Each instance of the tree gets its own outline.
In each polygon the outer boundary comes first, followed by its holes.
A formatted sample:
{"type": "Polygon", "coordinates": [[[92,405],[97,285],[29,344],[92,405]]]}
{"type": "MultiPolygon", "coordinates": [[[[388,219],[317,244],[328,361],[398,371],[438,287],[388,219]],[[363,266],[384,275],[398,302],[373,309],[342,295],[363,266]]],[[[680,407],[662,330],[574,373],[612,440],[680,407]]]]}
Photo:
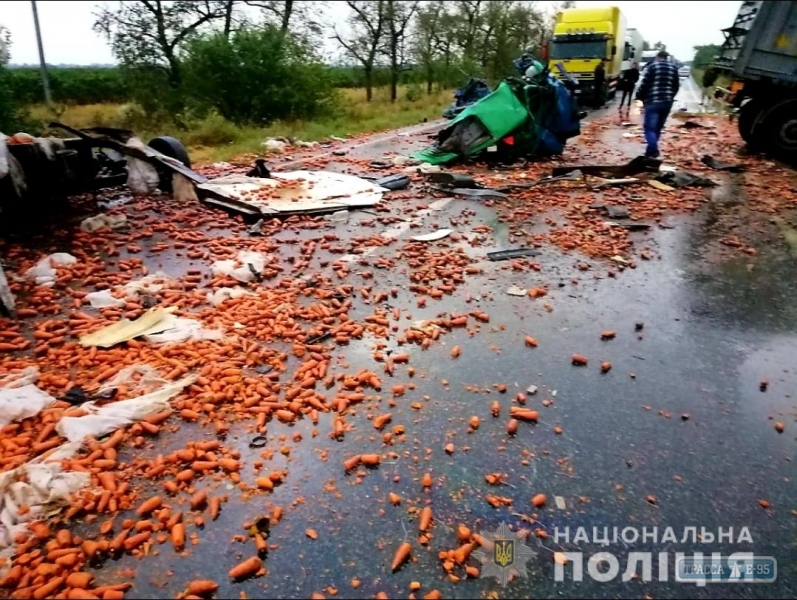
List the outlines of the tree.
{"type": "Polygon", "coordinates": [[[162,70],[165,74],[168,84],[174,89],[179,88],[182,78],[179,56],[180,48],[205,25],[219,18],[231,19],[232,6],[230,1],[201,1],[179,0],[172,2],[165,2],[161,0],[121,0],[117,9],[104,7],[97,13],[94,28],[109,40],[114,55],[123,66],[134,67],[146,66],[162,70]]]}
{"type": "Polygon", "coordinates": [[[644,40],[643,43],[643,52],[646,51],[650,51],[652,48],[650,44],[647,40],[644,40]]]}
{"type": "Polygon", "coordinates": [[[386,6],[387,0],[347,0],[346,4],[352,12],[349,18],[349,26],[352,31],[351,35],[344,38],[333,25],[333,36],[348,54],[362,65],[366,84],[366,98],[369,103],[373,95],[373,74],[376,58],[384,41],[386,26],[386,6]]]}
{"type": "Polygon", "coordinates": [[[405,51],[405,45],[409,24],[418,8],[418,1],[402,0],[385,0],[386,38],[386,43],[384,51],[389,60],[391,78],[390,82],[391,92],[391,102],[395,102],[397,98],[397,91],[399,76],[404,65],[405,51]]]}
{"type": "Polygon", "coordinates": [[[653,50],[660,51],[666,51],[666,46],[663,42],[659,41],[658,41],[653,45],[653,50]]]}
{"type": "Polygon", "coordinates": [[[321,35],[323,27],[324,11],[327,5],[327,1],[291,0],[244,0],[243,4],[260,9],[262,14],[266,17],[266,22],[275,25],[284,34],[290,31],[294,33],[306,33],[317,36],[321,35]]]}
{"type": "Polygon", "coordinates": [[[262,27],[244,26],[234,31],[229,39],[222,31],[195,37],[188,43],[183,57],[184,81],[184,94],[191,108],[199,114],[215,111],[228,120],[238,124],[262,126],[279,119],[291,120],[316,117],[332,107],[336,95],[328,70],[304,38],[282,31],[281,26],[275,24],[262,27]]]}
{"type": "Polygon", "coordinates": [[[9,80],[9,75],[5,65],[8,61],[10,57],[8,51],[11,45],[10,31],[0,23],[0,132],[5,132],[12,135],[18,127],[19,123],[17,107],[9,80]]]}
{"type": "Polygon", "coordinates": [[[442,0],[437,0],[424,6],[419,6],[417,13],[413,49],[413,54],[423,69],[427,88],[427,93],[431,95],[436,73],[436,63],[443,46],[439,34],[446,11],[446,3],[442,0]]]}
{"type": "Polygon", "coordinates": [[[699,45],[694,47],[695,53],[692,66],[696,68],[706,68],[716,59],[720,52],[721,46],[714,44],[708,45],[699,45]]]}

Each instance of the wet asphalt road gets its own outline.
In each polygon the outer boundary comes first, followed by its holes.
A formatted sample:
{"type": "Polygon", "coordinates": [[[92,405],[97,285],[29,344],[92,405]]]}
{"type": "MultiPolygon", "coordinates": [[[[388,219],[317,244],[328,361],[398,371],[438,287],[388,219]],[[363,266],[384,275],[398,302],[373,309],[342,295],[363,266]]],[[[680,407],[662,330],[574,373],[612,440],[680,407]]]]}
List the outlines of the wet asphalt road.
{"type": "MultiPolygon", "coordinates": [[[[386,272],[361,263],[361,269],[375,271],[374,290],[401,289],[389,306],[402,309],[402,323],[481,309],[492,317],[474,337],[458,329],[427,350],[408,346],[414,379],[401,367],[385,386],[413,381],[417,387],[392,408],[393,422],[407,428],[406,442],[384,449],[363,408],[347,420],[356,427],[341,444],[328,439],[329,415],[322,416],[317,439],[306,420],[292,427],[273,422],[269,426],[269,446],[281,445],[280,436],[301,432],[305,441],[293,445],[290,460],[276,453],[269,468],[288,468],[290,478],[270,496],[227,502],[218,521],[207,526],[188,557],[176,558],[170,547],[142,562],[128,556],[98,571],[98,579],[118,582],[120,573],[132,576],[135,586],[126,597],[173,597],[190,579],[213,579],[221,584],[218,597],[310,597],[311,593],[367,598],[384,591],[390,597],[408,597],[413,580],[422,583],[418,598],[436,588],[444,598],[514,597],[794,597],[797,592],[797,508],[794,464],[797,408],[797,285],[793,258],[779,245],[761,253],[751,270],[748,259],[735,259],[707,269],[703,261],[705,240],[711,235],[703,214],[671,220],[672,228],[637,234],[641,243],[656,249],[660,257],[610,280],[605,263],[578,271],[579,257],[546,247],[538,258],[540,273],[514,273],[503,264],[484,261],[484,252],[509,248],[508,232],[492,210],[471,200],[454,199],[413,220],[400,239],[449,226],[461,232],[484,222],[496,228],[488,248],[459,242],[484,270],[451,295],[418,309],[405,265],[386,272]],[[503,522],[515,527],[544,528],[552,537],[527,542],[535,553],[524,576],[503,588],[493,579],[449,581],[436,552],[457,547],[456,528],[461,522],[478,533],[490,533],[503,522]],[[778,559],[776,583],[696,586],[673,582],[674,552],[745,552],[778,559]],[[230,541],[246,521],[268,513],[272,505],[287,508],[282,522],[271,530],[266,577],[234,585],[227,579],[229,567],[251,554],[251,548],[230,541]],[[577,527],[620,527],[675,529],[677,543],[573,543],[577,527]],[[656,557],[653,561],[654,581],[621,581],[630,552],[669,552],[669,581],[659,581],[656,557]],[[517,436],[508,437],[505,429],[512,398],[532,385],[539,387],[526,405],[540,411],[539,424],[521,423],[517,436]],[[753,544],[681,543],[685,526],[717,533],[718,528],[749,529],[753,544]],[[342,461],[355,453],[397,451],[398,455],[361,479],[343,476],[342,461]],[[586,559],[603,550],[619,557],[620,573],[611,583],[597,583],[586,575],[586,559]],[[585,580],[576,584],[568,567],[564,582],[554,580],[553,551],[584,552],[585,580]],[[408,510],[430,500],[435,518],[429,550],[417,545],[418,523],[408,510]],[[389,567],[394,550],[404,538],[413,543],[415,561],[392,575],[389,567]],[[504,293],[512,284],[527,288],[548,284],[551,290],[545,299],[515,298],[504,293]],[[534,511],[529,499],[540,492],[549,498],[535,526],[523,522],[534,511]],[[484,500],[487,493],[513,498],[513,506],[494,509],[484,500]],[[506,485],[495,488],[484,483],[486,473],[504,473],[506,485]],[[587,368],[570,365],[573,352],[589,357],[587,368]],[[554,541],[554,531],[570,527],[570,542],[554,541]],[[435,479],[431,491],[424,491],[420,480],[427,471],[435,479]],[[494,400],[501,402],[502,416],[494,420],[489,407],[494,400]],[[405,499],[399,508],[387,503],[388,491],[405,499]],[[479,430],[468,433],[468,423],[473,414],[481,418],[479,430]],[[602,330],[616,330],[616,339],[601,341],[602,330]],[[526,335],[537,338],[538,348],[523,346],[526,335]],[[304,536],[307,526],[319,532],[317,541],[304,536]],[[612,362],[611,372],[600,374],[600,361],[612,362]],[[774,431],[774,420],[787,424],[783,435],[774,431]],[[449,355],[454,344],[463,348],[458,360],[449,355]],[[449,457],[442,448],[451,441],[457,449],[449,457]],[[758,389],[762,378],[770,381],[766,393],[758,389]],[[509,387],[503,395],[493,385],[502,383],[509,387]]],[[[349,155],[371,159],[425,144],[423,133],[357,146],[349,155]]],[[[339,349],[339,372],[373,368],[373,340],[365,339],[339,349]]],[[[380,231],[372,215],[360,212],[332,229],[342,238],[380,231]]],[[[183,424],[178,433],[163,437],[162,454],[205,432],[183,424]]],[[[249,433],[233,428],[227,442],[241,450],[243,460],[255,459],[259,451],[248,449],[249,433]]],[[[395,256],[395,246],[376,249],[365,261],[395,256]]],[[[374,307],[356,304],[354,319],[372,314],[374,307]]],[[[730,179],[714,195],[736,193],[730,179]]],[[[311,270],[322,270],[323,256],[316,256],[311,270]]]]}

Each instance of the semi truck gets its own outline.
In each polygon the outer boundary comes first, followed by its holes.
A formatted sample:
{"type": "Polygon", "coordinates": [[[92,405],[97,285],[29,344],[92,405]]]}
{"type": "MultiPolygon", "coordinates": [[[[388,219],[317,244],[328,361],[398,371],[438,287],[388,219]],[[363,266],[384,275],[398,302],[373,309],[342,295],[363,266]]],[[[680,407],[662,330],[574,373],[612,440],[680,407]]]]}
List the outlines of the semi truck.
{"type": "Polygon", "coordinates": [[[601,59],[606,59],[606,85],[599,95],[601,100],[614,96],[618,79],[622,70],[627,50],[626,41],[626,19],[617,6],[601,8],[577,8],[565,9],[557,15],[552,40],[547,53],[549,61],[553,65],[561,63],[565,70],[579,81],[577,93],[580,100],[597,100],[594,83],[594,71],[601,59]]]}
{"type": "Polygon", "coordinates": [[[641,34],[637,29],[629,28],[626,34],[626,41],[622,66],[623,70],[630,68],[633,63],[636,62],[640,68],[644,50],[644,40],[641,34]]]}
{"type": "Polygon", "coordinates": [[[733,25],[723,30],[725,39],[714,66],[731,77],[732,104],[739,110],[738,125],[740,134],[751,148],[763,151],[797,164],[797,1],[744,1],[733,25]]]}

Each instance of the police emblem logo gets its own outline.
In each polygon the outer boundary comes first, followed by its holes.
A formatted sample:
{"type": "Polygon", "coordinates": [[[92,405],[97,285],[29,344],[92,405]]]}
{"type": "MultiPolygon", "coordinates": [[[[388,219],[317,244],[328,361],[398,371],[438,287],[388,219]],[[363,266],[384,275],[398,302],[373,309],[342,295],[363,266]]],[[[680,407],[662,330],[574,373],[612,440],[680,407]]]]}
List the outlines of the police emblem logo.
{"type": "Polygon", "coordinates": [[[506,586],[510,581],[517,577],[527,577],[526,563],[537,554],[524,544],[525,532],[514,532],[503,522],[494,533],[485,533],[481,535],[483,543],[481,548],[472,555],[482,563],[481,576],[488,577],[494,577],[502,586],[506,586]]]}

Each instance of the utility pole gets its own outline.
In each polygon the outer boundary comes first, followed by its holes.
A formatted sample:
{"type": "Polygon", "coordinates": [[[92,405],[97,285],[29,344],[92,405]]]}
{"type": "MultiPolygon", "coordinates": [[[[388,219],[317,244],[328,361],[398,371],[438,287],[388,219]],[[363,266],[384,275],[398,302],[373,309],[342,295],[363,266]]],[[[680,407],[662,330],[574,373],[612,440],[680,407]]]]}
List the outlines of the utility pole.
{"type": "Polygon", "coordinates": [[[48,77],[42,39],[38,15],[36,0],[31,0],[34,21],[38,47],[43,88],[44,92],[45,102],[48,108],[52,108],[52,100],[48,77]]]}

